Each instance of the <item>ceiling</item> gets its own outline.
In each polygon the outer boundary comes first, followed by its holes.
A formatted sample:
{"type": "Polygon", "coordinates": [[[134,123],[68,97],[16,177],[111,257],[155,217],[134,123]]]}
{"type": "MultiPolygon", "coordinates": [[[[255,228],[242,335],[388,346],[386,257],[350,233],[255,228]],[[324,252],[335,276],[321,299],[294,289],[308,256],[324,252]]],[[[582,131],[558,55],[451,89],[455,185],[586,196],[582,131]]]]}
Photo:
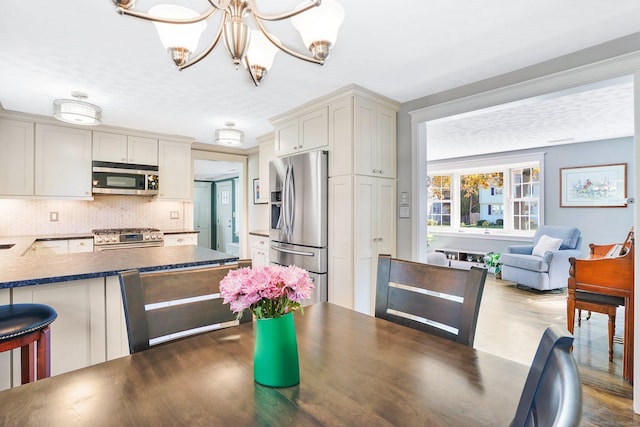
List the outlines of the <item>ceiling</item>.
{"type": "MultiPolygon", "coordinates": [[[[4,3],[0,17],[0,104],[8,110],[51,116],[53,99],[70,97],[72,90],[89,93],[88,101],[103,107],[103,123],[108,125],[190,137],[201,143],[213,143],[215,130],[231,120],[246,133],[247,148],[256,145],[256,138],[273,130],[268,119],[353,82],[402,103],[504,73],[640,31],[640,1],[632,0],[605,1],[601,0],[508,0],[464,1],[434,0],[397,2],[341,0],[346,16],[335,47],[323,67],[279,53],[270,72],[259,87],[253,86],[243,67],[236,71],[223,45],[219,45],[207,58],[190,68],[178,73],[162,47],[152,24],[117,14],[111,0],[25,0],[4,3]]],[[[488,110],[456,127],[453,120],[442,120],[437,129],[444,137],[483,148],[477,137],[499,129],[502,135],[492,143],[499,148],[510,147],[519,136],[512,130],[528,123],[527,131],[538,130],[526,143],[545,144],[552,140],[581,139],[574,124],[569,124],[570,112],[580,110],[569,96],[561,99],[562,114],[552,113],[550,98],[540,105],[524,102],[511,112],[498,108],[489,115],[488,110]],[[532,110],[543,123],[530,121],[532,110]]],[[[577,94],[580,103],[596,98],[606,100],[608,118],[616,116],[621,98],[628,109],[630,82],[613,90],[577,94]]],[[[289,46],[303,50],[298,34],[287,21],[266,26],[289,46]]],[[[296,6],[301,0],[255,1],[266,12],[285,12],[296,6]]],[[[204,0],[173,1],[203,12],[209,4],[204,0]]],[[[159,0],[137,0],[137,9],[146,11],[159,0]]],[[[593,121],[583,114],[578,131],[593,121]]],[[[594,103],[589,114],[604,117],[594,103]]],[[[617,123],[597,127],[618,129],[617,123]]],[[[201,46],[211,39],[204,33],[201,46]]],[[[215,31],[218,25],[209,25],[207,32],[215,31]]]]}

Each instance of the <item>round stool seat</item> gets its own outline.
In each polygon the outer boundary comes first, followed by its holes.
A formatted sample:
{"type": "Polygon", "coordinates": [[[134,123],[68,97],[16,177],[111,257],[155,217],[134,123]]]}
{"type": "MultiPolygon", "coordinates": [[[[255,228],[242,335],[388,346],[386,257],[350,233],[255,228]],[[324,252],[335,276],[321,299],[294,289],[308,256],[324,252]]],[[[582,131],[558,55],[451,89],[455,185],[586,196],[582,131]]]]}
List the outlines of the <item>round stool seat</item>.
{"type": "Polygon", "coordinates": [[[13,339],[33,332],[46,327],[56,319],[57,315],[56,311],[51,307],[41,304],[26,303],[22,304],[0,305],[0,342],[13,339]]]}

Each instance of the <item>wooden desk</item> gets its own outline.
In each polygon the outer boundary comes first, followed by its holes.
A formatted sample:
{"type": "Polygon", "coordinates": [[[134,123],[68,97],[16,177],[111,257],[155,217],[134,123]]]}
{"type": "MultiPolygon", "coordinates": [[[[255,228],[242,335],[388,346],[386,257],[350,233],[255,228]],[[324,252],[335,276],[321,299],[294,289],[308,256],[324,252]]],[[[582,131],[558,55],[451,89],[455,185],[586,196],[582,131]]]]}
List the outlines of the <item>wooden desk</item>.
{"type": "Polygon", "coordinates": [[[326,303],[306,307],[304,316],[297,314],[295,318],[300,356],[301,384],[280,390],[254,384],[252,361],[254,335],[253,322],[175,342],[132,355],[14,388],[0,393],[0,425],[88,426],[171,425],[214,425],[218,426],[281,425],[396,425],[507,426],[513,417],[528,371],[526,366],[415,330],[326,303]]]}

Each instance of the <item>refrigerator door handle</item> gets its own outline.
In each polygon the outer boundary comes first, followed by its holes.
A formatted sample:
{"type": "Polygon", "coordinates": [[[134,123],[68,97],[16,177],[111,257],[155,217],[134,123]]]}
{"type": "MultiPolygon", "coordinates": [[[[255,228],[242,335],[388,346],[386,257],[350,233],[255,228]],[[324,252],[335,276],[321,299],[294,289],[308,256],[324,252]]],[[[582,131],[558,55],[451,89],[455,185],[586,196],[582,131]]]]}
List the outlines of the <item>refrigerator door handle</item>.
{"type": "Polygon", "coordinates": [[[276,246],[271,246],[272,249],[279,252],[292,254],[296,255],[307,256],[314,256],[314,253],[312,252],[299,251],[295,250],[281,248],[276,246]]]}

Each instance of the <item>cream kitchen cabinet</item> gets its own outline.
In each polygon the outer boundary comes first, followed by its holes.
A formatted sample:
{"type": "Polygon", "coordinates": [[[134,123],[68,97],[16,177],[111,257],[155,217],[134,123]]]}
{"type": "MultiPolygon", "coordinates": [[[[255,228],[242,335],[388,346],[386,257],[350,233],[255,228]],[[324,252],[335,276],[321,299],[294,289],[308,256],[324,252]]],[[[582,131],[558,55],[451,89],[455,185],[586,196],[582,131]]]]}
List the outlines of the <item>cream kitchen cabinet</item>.
{"type": "Polygon", "coordinates": [[[399,107],[398,103],[358,87],[354,87],[329,104],[329,176],[353,174],[390,178],[396,178],[397,174],[396,157],[396,113],[399,107]]]}
{"type": "Polygon", "coordinates": [[[159,190],[158,199],[179,200],[186,200],[190,201],[192,197],[193,177],[192,171],[191,148],[190,144],[176,141],[159,140],[158,148],[159,184],[159,190]]]}
{"type": "MultiPolygon", "coordinates": [[[[11,370],[11,352],[6,351],[4,352],[0,352],[0,390],[5,390],[11,388],[11,370]]],[[[2,305],[11,304],[11,298],[10,289],[0,289],[0,304],[2,305]]]]}
{"type": "Polygon", "coordinates": [[[276,158],[274,148],[275,146],[274,133],[271,133],[257,138],[259,145],[259,181],[260,195],[259,200],[265,202],[269,202],[269,167],[270,161],[276,158]]]}
{"type": "Polygon", "coordinates": [[[72,239],[68,240],[68,253],[76,253],[89,252],[93,252],[93,239],[89,238],[85,239],[72,239]]]}
{"type": "Polygon", "coordinates": [[[250,246],[252,265],[255,267],[261,266],[265,266],[269,265],[269,238],[264,236],[254,235],[250,235],[250,246]]]}
{"type": "Polygon", "coordinates": [[[157,139],[94,131],[93,134],[93,160],[146,165],[158,165],[158,141],[157,139]]]}
{"type": "MultiPolygon", "coordinates": [[[[105,361],[106,350],[104,278],[91,279],[32,286],[12,288],[13,303],[39,303],[48,305],[54,308],[59,316],[51,325],[51,374],[56,375],[105,361]]],[[[14,350],[13,379],[13,384],[19,384],[20,378],[20,359],[18,350],[14,350]]]]}
{"type": "Polygon", "coordinates": [[[0,196],[32,196],[34,192],[34,123],[30,122],[5,119],[0,119],[0,196]]]}
{"type": "Polygon", "coordinates": [[[164,246],[170,246],[193,245],[197,245],[197,239],[198,233],[181,233],[177,234],[164,234],[164,246]]]}
{"type": "Polygon", "coordinates": [[[329,267],[329,302],[372,315],[374,312],[377,260],[379,254],[389,254],[395,257],[396,249],[396,180],[355,175],[344,175],[329,178],[329,267]]]}
{"type": "Polygon", "coordinates": [[[32,244],[28,252],[28,256],[46,256],[66,254],[69,252],[69,247],[68,240],[45,240],[41,241],[37,241],[32,244]]]}
{"type": "Polygon", "coordinates": [[[298,114],[288,118],[286,116],[281,120],[274,121],[275,133],[275,147],[274,149],[276,156],[283,156],[325,147],[328,145],[328,106],[322,106],[311,111],[298,114]]]}
{"type": "Polygon", "coordinates": [[[41,124],[35,124],[35,195],[60,198],[74,198],[91,199],[91,172],[92,138],[89,130],[41,124]]]}
{"type": "Polygon", "coordinates": [[[354,99],[354,148],[355,174],[392,178],[396,178],[396,110],[378,102],[357,95],[354,99]]]}

